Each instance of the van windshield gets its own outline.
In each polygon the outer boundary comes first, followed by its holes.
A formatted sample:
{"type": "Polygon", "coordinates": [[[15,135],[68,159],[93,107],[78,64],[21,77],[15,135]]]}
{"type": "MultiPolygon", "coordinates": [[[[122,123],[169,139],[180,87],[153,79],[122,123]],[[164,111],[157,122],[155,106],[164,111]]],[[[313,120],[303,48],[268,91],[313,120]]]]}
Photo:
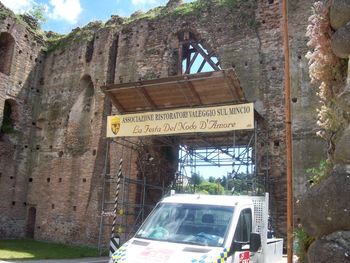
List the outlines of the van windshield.
{"type": "Polygon", "coordinates": [[[190,244],[206,246],[214,246],[218,247],[223,246],[233,214],[234,207],[230,207],[211,205],[160,203],[153,211],[134,237],[163,241],[190,244]]]}

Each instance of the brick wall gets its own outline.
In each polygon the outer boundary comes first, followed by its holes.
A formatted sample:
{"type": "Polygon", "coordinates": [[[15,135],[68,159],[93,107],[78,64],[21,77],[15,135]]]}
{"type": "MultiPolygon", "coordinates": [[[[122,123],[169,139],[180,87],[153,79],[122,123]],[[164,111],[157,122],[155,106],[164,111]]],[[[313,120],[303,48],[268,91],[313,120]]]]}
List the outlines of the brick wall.
{"type": "MultiPolygon", "coordinates": [[[[19,118],[15,125],[18,133],[2,135],[0,143],[0,191],[2,197],[0,203],[0,232],[2,236],[24,236],[28,219],[27,214],[30,207],[36,207],[34,238],[45,240],[97,245],[98,240],[106,146],[105,131],[106,117],[111,111],[110,104],[99,88],[106,83],[125,83],[145,79],[159,78],[177,74],[178,32],[190,31],[203,41],[205,47],[216,54],[223,68],[234,67],[248,100],[255,102],[256,109],[263,119],[264,129],[259,132],[264,141],[260,143],[259,158],[267,160],[269,165],[264,170],[269,179],[269,188],[271,196],[271,214],[276,232],[280,235],[286,234],[286,191],[283,70],[283,49],[281,31],[280,1],[247,1],[239,9],[212,3],[190,12],[166,11],[155,17],[145,16],[126,21],[114,16],[106,24],[92,23],[83,28],[74,30],[63,40],[40,51],[43,43],[35,32],[30,31],[10,15],[0,23],[0,32],[9,32],[16,41],[10,75],[0,73],[0,114],[6,99],[14,99],[18,106],[19,118]]],[[[291,22],[292,74],[293,95],[299,99],[293,105],[295,142],[296,192],[302,192],[306,179],[302,171],[321,157],[317,148],[321,143],[313,137],[315,98],[309,88],[310,84],[307,75],[307,61],[302,57],[306,52],[304,30],[312,1],[299,0],[297,4],[292,4],[290,11],[291,22]],[[310,144],[314,147],[307,154],[316,157],[309,160],[301,157],[310,144]]],[[[108,170],[112,175],[117,173],[120,156],[127,165],[124,172],[129,178],[140,179],[139,161],[137,153],[130,154],[118,144],[111,143],[108,170]]],[[[137,203],[137,186],[128,188],[128,200],[137,203]]],[[[170,161],[157,170],[167,172],[167,180],[171,179],[173,169],[164,169],[175,164],[170,161]]],[[[155,142],[150,141],[150,151],[162,157],[162,151],[155,142]]],[[[106,189],[109,196],[114,196],[115,184],[106,189]]],[[[153,171],[150,167],[145,175],[150,178],[153,171]]]]}
{"type": "Polygon", "coordinates": [[[5,101],[11,105],[13,127],[6,132],[1,132],[0,137],[0,191],[1,195],[0,202],[0,237],[19,236],[25,236],[25,231],[26,219],[28,204],[26,196],[28,183],[27,172],[30,167],[30,152],[36,150],[31,143],[33,126],[32,121],[32,102],[36,101],[37,93],[35,87],[35,76],[40,73],[40,67],[41,59],[40,50],[43,45],[43,39],[38,35],[33,33],[33,29],[17,18],[15,18],[11,12],[3,7],[0,2],[1,15],[0,24],[0,41],[3,45],[4,36],[6,36],[14,42],[12,46],[13,50],[7,52],[6,61],[1,58],[3,63],[11,63],[4,66],[8,69],[0,72],[0,124],[3,121],[5,101]]]}

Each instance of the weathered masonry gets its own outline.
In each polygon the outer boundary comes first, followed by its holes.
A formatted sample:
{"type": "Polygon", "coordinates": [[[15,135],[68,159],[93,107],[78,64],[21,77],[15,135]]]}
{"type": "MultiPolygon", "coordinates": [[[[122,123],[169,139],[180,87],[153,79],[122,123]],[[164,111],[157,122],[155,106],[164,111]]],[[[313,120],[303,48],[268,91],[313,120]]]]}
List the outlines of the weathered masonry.
{"type": "MultiPolygon", "coordinates": [[[[278,235],[285,235],[286,207],[284,107],[283,102],[283,54],[281,33],[280,0],[244,0],[202,1],[182,5],[179,1],[170,1],[166,7],[159,7],[144,14],[136,13],[126,20],[114,15],[105,23],[95,22],[74,30],[67,36],[57,36],[51,32],[43,36],[37,31],[35,23],[26,17],[17,17],[0,4],[0,191],[0,237],[32,237],[41,240],[97,245],[100,233],[102,194],[104,183],[104,174],[116,174],[120,157],[131,165],[123,168],[130,181],[140,179],[141,169],[144,176],[154,182],[162,181],[165,186],[171,184],[177,167],[178,149],[159,146],[159,142],[151,137],[144,141],[145,147],[138,151],[131,151],[125,145],[110,144],[108,150],[110,158],[106,166],[106,116],[117,112],[100,88],[108,84],[125,84],[177,76],[190,73],[193,47],[208,52],[200,55],[216,58],[211,66],[214,70],[233,68],[248,101],[254,102],[256,111],[264,121],[264,127],[256,132],[266,139],[259,147],[266,149],[266,154],[258,156],[266,166],[261,168],[264,172],[271,198],[271,212],[272,224],[278,235]],[[141,165],[150,154],[158,157],[159,166],[141,165]],[[193,45],[189,47],[187,40],[193,40],[193,45]]],[[[324,156],[320,150],[324,145],[314,134],[317,100],[309,84],[307,62],[304,56],[306,52],[305,25],[311,10],[311,0],[300,0],[290,2],[291,41],[293,100],[295,189],[296,195],[303,192],[306,184],[305,169],[314,166],[324,156]]],[[[136,203],[139,198],[139,186],[133,185],[129,190],[129,203],[136,203]]],[[[161,192],[150,191],[146,201],[153,204],[161,197],[161,192]]],[[[104,191],[110,195],[115,193],[111,183],[104,191]]],[[[138,139],[131,139],[127,145],[139,144],[138,139]]],[[[215,96],[215,84],[212,93],[208,96],[215,96]]]]}

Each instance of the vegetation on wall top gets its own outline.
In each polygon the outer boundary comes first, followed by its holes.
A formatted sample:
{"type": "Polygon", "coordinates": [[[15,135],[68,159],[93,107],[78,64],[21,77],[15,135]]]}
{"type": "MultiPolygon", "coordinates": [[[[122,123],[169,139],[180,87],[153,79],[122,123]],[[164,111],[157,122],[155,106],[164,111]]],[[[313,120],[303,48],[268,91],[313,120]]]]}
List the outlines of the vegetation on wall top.
{"type": "Polygon", "coordinates": [[[166,7],[157,7],[145,13],[137,12],[132,15],[128,18],[120,18],[115,21],[114,16],[112,16],[111,20],[105,23],[97,22],[93,22],[82,28],[76,28],[66,35],[62,35],[51,32],[47,32],[45,33],[40,30],[40,24],[45,22],[45,18],[42,6],[38,5],[28,12],[23,16],[15,14],[7,8],[0,6],[0,21],[9,16],[14,17],[28,28],[33,33],[41,35],[44,40],[45,38],[47,45],[45,51],[50,52],[62,48],[72,42],[85,41],[90,41],[93,37],[96,28],[101,28],[105,27],[112,28],[116,26],[116,24],[126,25],[141,19],[159,19],[165,17],[171,17],[174,19],[179,16],[195,16],[200,18],[202,16],[197,16],[202,12],[208,12],[214,7],[221,8],[230,12],[234,13],[230,22],[235,27],[242,27],[246,26],[254,28],[259,25],[258,24],[255,19],[255,12],[257,0],[198,0],[196,1],[182,4],[174,9],[170,9],[166,7]],[[29,16],[35,19],[38,23],[38,28],[34,30],[32,24],[25,21],[24,16],[29,16]]]}
{"type": "Polygon", "coordinates": [[[46,51],[51,52],[55,50],[61,49],[68,45],[69,43],[78,42],[88,42],[92,40],[96,31],[100,28],[102,28],[103,24],[101,21],[96,21],[90,23],[84,27],[83,28],[79,28],[79,27],[73,30],[67,35],[63,35],[52,32],[48,32],[46,36],[47,38],[47,47],[46,51]]]}
{"type": "Polygon", "coordinates": [[[256,27],[259,25],[255,19],[255,13],[257,2],[257,0],[198,0],[193,2],[188,3],[184,3],[173,9],[169,9],[166,7],[157,7],[152,9],[145,13],[139,12],[134,13],[130,18],[125,19],[124,24],[127,24],[142,19],[159,19],[165,17],[169,17],[174,18],[186,16],[196,16],[196,20],[201,18],[200,13],[210,11],[212,7],[222,8],[224,10],[234,13],[234,15],[231,22],[238,27],[246,26],[251,27],[256,27]]]}
{"type": "MultiPolygon", "coordinates": [[[[41,31],[40,27],[40,23],[44,21],[45,20],[38,20],[38,19],[43,11],[40,6],[38,9],[34,8],[30,10],[26,13],[22,15],[20,13],[19,15],[14,13],[3,5],[2,5],[0,1],[0,23],[3,23],[4,20],[10,17],[16,21],[16,23],[23,25],[27,30],[33,34],[34,34],[36,40],[40,42],[44,42],[44,35],[43,31],[41,31]]],[[[43,17],[42,15],[42,19],[44,19],[43,17]]]]}

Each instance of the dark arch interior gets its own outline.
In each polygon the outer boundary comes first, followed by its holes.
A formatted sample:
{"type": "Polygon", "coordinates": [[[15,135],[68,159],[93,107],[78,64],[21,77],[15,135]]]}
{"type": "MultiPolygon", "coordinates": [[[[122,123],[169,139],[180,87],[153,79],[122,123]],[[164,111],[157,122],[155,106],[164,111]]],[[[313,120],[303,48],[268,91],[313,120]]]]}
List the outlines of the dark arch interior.
{"type": "Polygon", "coordinates": [[[7,75],[10,75],[12,60],[13,53],[15,44],[14,38],[8,33],[4,32],[0,34],[0,72],[1,72],[7,75]]]}

